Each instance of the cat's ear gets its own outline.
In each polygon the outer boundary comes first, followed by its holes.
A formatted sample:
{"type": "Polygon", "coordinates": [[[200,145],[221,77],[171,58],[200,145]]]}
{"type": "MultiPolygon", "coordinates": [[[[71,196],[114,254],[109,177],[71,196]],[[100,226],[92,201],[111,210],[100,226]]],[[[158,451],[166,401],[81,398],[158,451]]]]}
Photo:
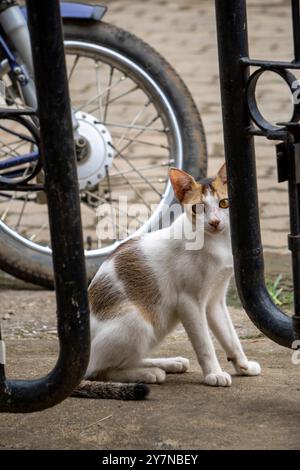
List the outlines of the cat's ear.
{"type": "Polygon", "coordinates": [[[184,199],[187,192],[192,191],[198,188],[198,185],[193,177],[184,171],[177,168],[172,167],[169,171],[170,180],[176,197],[181,204],[184,199]]]}
{"type": "Polygon", "coordinates": [[[224,163],[219,170],[217,174],[217,178],[220,180],[223,185],[227,184],[227,178],[226,163],[224,163]]]}

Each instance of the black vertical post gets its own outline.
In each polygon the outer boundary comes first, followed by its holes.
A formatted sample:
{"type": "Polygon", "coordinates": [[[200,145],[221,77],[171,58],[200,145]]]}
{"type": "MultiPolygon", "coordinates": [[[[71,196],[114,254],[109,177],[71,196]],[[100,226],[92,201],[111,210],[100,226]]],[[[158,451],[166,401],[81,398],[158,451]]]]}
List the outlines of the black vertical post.
{"type": "Polygon", "coordinates": [[[300,59],[300,19],[299,4],[299,0],[291,0],[292,14],[293,36],[294,52],[294,56],[295,62],[298,62],[300,59]]]}
{"type": "Polygon", "coordinates": [[[300,339],[300,190],[298,182],[297,184],[296,153],[296,149],[300,144],[295,142],[300,142],[300,136],[298,126],[291,126],[291,131],[289,135],[289,142],[286,143],[286,151],[285,153],[287,161],[288,179],[289,204],[290,212],[290,232],[288,236],[288,246],[292,255],[293,289],[294,287],[294,314],[292,318],[294,330],[295,339],[300,339]]]}
{"type": "Polygon", "coordinates": [[[41,146],[45,175],[45,182],[48,204],[54,271],[55,285],[59,310],[70,309],[70,315],[76,315],[79,305],[83,305],[87,311],[86,278],[83,247],[79,195],[79,190],[77,178],[70,103],[69,98],[63,41],[61,20],[58,0],[27,0],[29,25],[32,42],[32,50],[37,91],[41,140],[41,146]]]}
{"type": "MultiPolygon", "coordinates": [[[[288,152],[289,160],[289,173],[288,177],[289,191],[290,221],[289,248],[292,253],[293,283],[294,285],[294,307],[293,324],[296,338],[300,340],[300,191],[299,182],[296,178],[296,167],[295,150],[290,143],[288,152]]],[[[300,17],[299,0],[291,0],[293,33],[294,55],[294,62],[300,62],[300,17]]],[[[299,126],[290,129],[294,130],[292,137],[299,147],[300,137],[299,126]]]]}
{"type": "Polygon", "coordinates": [[[254,145],[253,138],[249,133],[251,123],[246,101],[245,89],[249,73],[248,68],[243,65],[241,58],[248,58],[248,46],[246,4],[245,0],[215,0],[216,11],[222,107],[225,154],[228,176],[228,187],[230,203],[230,217],[232,246],[237,286],[242,303],[249,316],[259,329],[278,343],[290,347],[293,340],[293,331],[291,319],[280,311],[272,302],[265,287],[263,257],[260,233],[254,145]]]}
{"type": "Polygon", "coordinates": [[[13,412],[28,412],[40,410],[53,405],[67,397],[77,385],[83,376],[88,363],[90,343],[89,332],[89,316],[81,224],[79,197],[76,170],[70,109],[59,5],[59,0],[27,0],[37,94],[41,139],[41,148],[45,173],[45,183],[48,203],[57,305],[58,329],[60,352],[56,366],[46,377],[32,381],[18,380],[5,380],[3,393],[0,388],[0,411],[13,412]]]}
{"type": "Polygon", "coordinates": [[[0,394],[4,392],[5,388],[5,349],[4,351],[5,346],[2,340],[1,325],[0,328],[0,394]]]}

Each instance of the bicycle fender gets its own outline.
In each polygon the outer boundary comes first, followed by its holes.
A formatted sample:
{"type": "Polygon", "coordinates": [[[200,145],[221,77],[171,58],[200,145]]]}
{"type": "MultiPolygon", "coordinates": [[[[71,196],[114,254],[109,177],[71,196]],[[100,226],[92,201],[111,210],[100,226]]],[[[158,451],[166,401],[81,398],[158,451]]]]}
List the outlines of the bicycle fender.
{"type": "MultiPolygon", "coordinates": [[[[92,5],[81,3],[69,3],[61,2],[60,5],[62,19],[67,19],[87,20],[96,21],[100,21],[103,17],[107,11],[107,7],[100,5],[92,5]]],[[[27,21],[27,11],[26,7],[21,7],[21,10],[27,21]]]]}

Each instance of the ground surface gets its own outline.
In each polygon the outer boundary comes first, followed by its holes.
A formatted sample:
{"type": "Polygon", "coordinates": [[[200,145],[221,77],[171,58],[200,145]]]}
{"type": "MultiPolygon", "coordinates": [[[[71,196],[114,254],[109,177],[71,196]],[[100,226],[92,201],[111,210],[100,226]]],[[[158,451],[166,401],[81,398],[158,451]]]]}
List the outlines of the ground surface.
{"type": "MultiPolygon", "coordinates": [[[[0,448],[29,449],[163,449],[245,449],[300,448],[299,422],[300,418],[300,366],[291,365],[291,352],[262,337],[240,310],[230,308],[246,353],[262,364],[263,376],[254,378],[234,377],[231,389],[211,388],[201,384],[201,374],[193,352],[181,328],[170,336],[160,352],[166,355],[182,355],[192,359],[191,371],[183,375],[170,375],[164,385],[151,386],[150,398],[143,402],[119,402],[111,400],[89,400],[70,398],[54,408],[40,413],[25,415],[12,415],[4,414],[0,416],[0,448]]],[[[3,322],[4,333],[7,338],[8,360],[7,372],[10,377],[33,377],[46,373],[54,364],[57,352],[57,344],[54,334],[54,293],[41,291],[32,292],[19,290],[14,292],[13,300],[10,292],[5,291],[0,294],[2,310],[11,317],[3,322]]],[[[230,371],[230,366],[218,348],[225,369],[230,371]]]]}
{"type": "MultiPolygon", "coordinates": [[[[186,356],[192,360],[190,373],[178,376],[169,376],[165,384],[151,387],[151,395],[147,401],[135,403],[70,399],[50,410],[30,415],[0,415],[0,449],[139,449],[186,449],[190,448],[209,449],[300,449],[300,367],[292,364],[290,351],[280,347],[261,335],[240,308],[235,296],[231,294],[229,300],[234,321],[248,356],[262,364],[262,376],[254,378],[234,377],[232,388],[216,389],[201,385],[201,373],[190,345],[182,329],[176,330],[157,353],[186,356]]],[[[223,154],[215,28],[213,2],[209,0],[152,0],[145,1],[113,0],[108,2],[109,10],[106,20],[133,32],[151,44],[175,66],[190,88],[201,111],[207,134],[209,153],[209,173],[213,174],[223,159],[223,154]]],[[[12,377],[36,377],[49,371],[55,363],[57,348],[55,321],[55,300],[54,293],[33,289],[2,275],[0,293],[1,311],[0,318],[7,347],[7,376],[12,377]]],[[[272,283],[277,274],[283,274],[283,288],[290,284],[289,259],[286,248],[286,234],[288,229],[286,188],[276,183],[275,159],[274,150],[268,143],[258,139],[257,154],[263,241],[268,254],[266,258],[267,276],[272,283]]],[[[291,44],[288,1],[278,0],[266,1],[250,0],[248,4],[252,56],[258,58],[291,59],[291,44]]],[[[282,113],[286,112],[287,104],[275,81],[269,81],[261,94],[267,110],[275,121],[284,120],[282,113]]],[[[224,368],[230,372],[230,366],[218,348],[224,368]]]]}
{"type": "MultiPolygon", "coordinates": [[[[191,359],[191,370],[183,375],[169,375],[165,384],[151,387],[150,398],[143,402],[123,402],[108,400],[89,400],[70,398],[52,409],[29,415],[0,414],[0,449],[183,449],[187,448],[210,449],[300,449],[300,365],[292,365],[292,352],[277,345],[261,335],[241,309],[231,306],[230,310],[244,348],[249,358],[257,360],[262,364],[262,377],[234,377],[232,387],[215,389],[201,384],[201,373],[193,351],[182,328],[178,328],[167,340],[157,353],[168,356],[181,355],[191,359]]],[[[2,330],[7,344],[7,373],[8,377],[31,378],[43,375],[53,367],[57,356],[57,348],[54,292],[33,289],[4,275],[2,279],[3,288],[0,292],[2,330]]],[[[271,272],[282,272],[287,279],[288,259],[284,256],[267,255],[271,272]]],[[[232,368],[217,345],[218,354],[225,369],[230,372],[232,368]]],[[[235,297],[230,295],[229,302],[237,305],[235,297]]]]}

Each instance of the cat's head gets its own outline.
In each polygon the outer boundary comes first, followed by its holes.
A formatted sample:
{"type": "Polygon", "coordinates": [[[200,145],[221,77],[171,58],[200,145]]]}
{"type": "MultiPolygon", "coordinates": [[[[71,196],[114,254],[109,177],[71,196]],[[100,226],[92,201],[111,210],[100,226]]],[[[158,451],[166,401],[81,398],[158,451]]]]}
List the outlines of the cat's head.
{"type": "Polygon", "coordinates": [[[221,232],[229,226],[229,221],[227,181],[226,167],[224,163],[218,172],[216,178],[207,179],[196,182],[192,176],[182,170],[175,168],[170,168],[170,179],[175,194],[178,200],[183,207],[186,214],[191,221],[195,221],[197,217],[204,212],[204,231],[211,234],[221,232]]]}

